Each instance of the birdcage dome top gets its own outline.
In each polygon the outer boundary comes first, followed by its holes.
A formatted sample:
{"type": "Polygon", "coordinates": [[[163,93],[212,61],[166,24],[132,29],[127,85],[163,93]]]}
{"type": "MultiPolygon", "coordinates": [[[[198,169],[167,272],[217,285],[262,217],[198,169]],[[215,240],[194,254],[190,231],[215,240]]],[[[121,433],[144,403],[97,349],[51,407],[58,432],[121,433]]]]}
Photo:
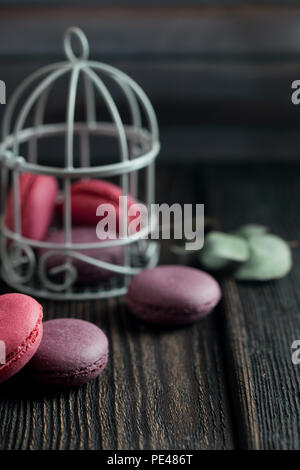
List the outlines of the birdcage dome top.
{"type": "Polygon", "coordinates": [[[64,50],[68,60],[46,66],[33,73],[16,89],[7,106],[3,121],[0,156],[7,166],[21,166],[23,171],[65,177],[103,176],[120,175],[149,165],[156,157],[159,151],[159,134],[156,116],[150,101],[140,86],[126,74],[112,66],[89,59],[89,45],[85,34],[78,27],[71,27],[64,34],[64,50]],[[74,134],[104,134],[117,139],[119,152],[117,162],[92,166],[87,162],[79,168],[74,166],[74,134]],[[34,145],[31,145],[31,157],[20,155],[20,144],[57,134],[65,135],[64,165],[59,167],[39,164],[34,153],[34,145]],[[61,77],[69,78],[64,122],[54,123],[46,123],[45,116],[51,103],[48,99],[49,94],[61,77]],[[112,91],[106,82],[107,78],[119,91],[118,95],[124,96],[129,112],[129,122],[124,122],[112,91]],[[78,85],[82,79],[86,120],[80,122],[75,120],[75,110],[79,92],[78,85]],[[96,118],[96,102],[99,95],[105,104],[111,120],[104,122],[96,118]],[[79,52],[75,53],[73,46],[74,39],[79,43],[79,52]]]}

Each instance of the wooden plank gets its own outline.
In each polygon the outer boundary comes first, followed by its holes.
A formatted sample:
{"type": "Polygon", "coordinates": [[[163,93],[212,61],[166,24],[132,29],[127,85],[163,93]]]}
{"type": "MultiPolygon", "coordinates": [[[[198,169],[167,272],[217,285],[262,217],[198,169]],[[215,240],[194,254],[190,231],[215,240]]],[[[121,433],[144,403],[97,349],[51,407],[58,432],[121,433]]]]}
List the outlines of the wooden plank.
{"type": "MultiPolygon", "coordinates": [[[[284,108],[289,107],[291,112],[291,84],[300,74],[300,63],[276,61],[268,63],[246,61],[242,64],[235,62],[224,62],[217,60],[207,61],[200,59],[190,61],[173,58],[168,60],[144,56],[144,61],[133,57],[124,59],[109,57],[109,63],[125,72],[143,86],[150,96],[159,101],[173,106],[175,98],[182,107],[187,103],[192,107],[212,103],[219,107],[230,102],[236,106],[243,105],[245,114],[247,114],[252,102],[266,108],[263,112],[267,113],[270,106],[275,103],[280,103],[284,108]]],[[[30,57],[26,63],[9,61],[2,57],[0,68],[1,79],[6,82],[9,96],[19,82],[38,69],[56,60],[64,60],[63,53],[59,57],[53,58],[37,56],[35,60],[30,57]]],[[[62,95],[62,88],[59,81],[56,90],[59,99],[62,95]]],[[[203,118],[202,109],[198,109],[198,116],[203,118]]],[[[63,100],[56,105],[63,106],[63,100]]],[[[214,117],[218,117],[217,112],[214,117]]],[[[261,118],[258,113],[257,118],[261,118]]]]}
{"type": "MultiPolygon", "coordinates": [[[[99,379],[77,390],[58,392],[47,392],[34,388],[24,376],[10,381],[0,386],[0,449],[160,449],[230,449],[234,447],[234,437],[224,374],[223,350],[219,341],[219,311],[195,325],[175,329],[152,327],[135,319],[127,311],[121,299],[95,302],[43,302],[46,319],[72,316],[92,321],[101,327],[108,336],[110,344],[110,359],[107,369],[99,379]]],[[[171,202],[193,202],[199,182],[197,175],[193,170],[178,169],[172,173],[168,167],[158,173],[158,201],[171,202]]],[[[166,263],[178,262],[177,256],[171,255],[168,246],[164,243],[161,262],[166,263]]]]}
{"type": "Polygon", "coordinates": [[[84,6],[60,7],[58,16],[57,6],[39,8],[33,7],[1,8],[0,23],[0,54],[58,54],[61,49],[61,35],[66,28],[74,23],[85,30],[91,42],[94,55],[111,54],[145,53],[208,54],[224,54],[230,57],[234,54],[254,54],[261,56],[266,53],[279,55],[287,53],[300,54],[297,40],[300,6],[298,1],[296,6],[277,7],[273,5],[260,7],[248,5],[239,5],[228,7],[203,5],[193,6],[175,6],[171,8],[162,5],[137,7],[133,6],[84,6]]]}
{"type": "Polygon", "coordinates": [[[288,129],[284,130],[275,126],[271,130],[264,122],[259,129],[246,124],[240,124],[240,126],[230,125],[225,129],[222,125],[210,126],[201,126],[194,128],[188,128],[180,127],[175,131],[175,127],[171,128],[167,128],[162,127],[161,134],[162,150],[159,158],[163,160],[178,164],[183,162],[193,164],[215,161],[229,162],[270,161],[299,161],[300,136],[298,130],[288,129]]]}
{"type": "MultiPolygon", "coordinates": [[[[126,0],[126,5],[131,6],[138,6],[145,7],[153,5],[158,6],[179,6],[183,7],[190,6],[202,6],[209,7],[213,6],[219,8],[225,6],[243,6],[243,0],[126,0]]],[[[5,6],[13,6],[11,7],[20,6],[41,6],[39,7],[58,5],[80,5],[82,4],[81,0],[2,0],[2,4],[5,6]]],[[[110,6],[123,6],[122,0],[86,0],[85,5],[110,6]]],[[[281,6],[283,1],[279,0],[251,0],[247,2],[247,6],[281,6]]],[[[298,5],[300,0],[286,0],[285,5],[289,6],[298,5]]]]}
{"type": "MultiPolygon", "coordinates": [[[[157,113],[161,131],[162,147],[161,158],[173,161],[187,160],[194,161],[215,159],[244,160],[265,158],[270,159],[297,159],[299,155],[299,129],[300,119],[299,106],[293,106],[290,99],[292,82],[300,73],[300,65],[286,64],[281,66],[273,64],[266,65],[258,64],[251,65],[184,63],[179,62],[166,64],[151,61],[143,64],[119,60],[111,62],[132,76],[145,90],[150,98],[157,113]]],[[[1,63],[0,78],[6,82],[8,100],[19,82],[43,64],[30,62],[26,66],[1,63]]],[[[65,88],[59,82],[47,107],[46,118],[48,122],[65,122],[65,88]]],[[[62,143],[52,138],[47,140],[46,157],[49,159],[58,154],[54,148],[61,148],[62,143]]],[[[122,98],[118,93],[114,95],[118,104],[123,105],[122,98]]],[[[0,122],[5,110],[5,105],[0,105],[0,122]]],[[[79,97],[78,109],[82,111],[84,102],[79,97]]]]}
{"type": "MultiPolygon", "coordinates": [[[[300,56],[297,40],[300,7],[273,8],[235,7],[230,8],[188,7],[161,8],[155,7],[136,8],[94,7],[60,9],[59,17],[56,8],[20,8],[16,9],[4,8],[0,9],[0,78],[6,82],[8,98],[19,81],[36,69],[52,61],[63,60],[62,39],[63,30],[71,24],[77,24],[85,30],[91,42],[91,58],[108,62],[125,71],[143,86],[159,110],[164,107],[170,107],[169,116],[163,120],[181,118],[188,126],[204,122],[228,122],[234,118],[236,123],[245,122],[250,114],[252,122],[257,121],[291,123],[299,117],[290,100],[291,82],[299,77],[300,69],[300,56]],[[178,106],[173,113],[174,102],[178,106]]],[[[64,103],[60,98],[64,92],[58,89],[56,103],[64,103]]]]}
{"type": "MultiPolygon", "coordinates": [[[[291,358],[291,346],[294,340],[299,338],[300,328],[299,305],[300,251],[296,248],[293,253],[294,265],[292,272],[284,279],[272,282],[260,283],[236,283],[230,279],[224,282],[225,327],[227,332],[227,356],[229,368],[232,372],[231,379],[232,394],[236,416],[236,424],[239,430],[239,445],[246,448],[275,449],[300,449],[300,440],[299,367],[293,365],[291,358]]],[[[289,240],[299,240],[300,229],[298,213],[300,200],[299,187],[299,165],[261,165],[219,166],[206,173],[211,213],[218,217],[225,230],[231,230],[244,223],[255,222],[269,226],[273,232],[289,240]]]]}
{"type": "MultiPolygon", "coordinates": [[[[266,161],[299,161],[300,136],[298,130],[288,130],[282,131],[276,127],[272,130],[262,125],[260,130],[251,128],[247,126],[231,126],[224,130],[221,126],[211,126],[188,129],[182,126],[169,128],[161,126],[160,137],[162,147],[158,158],[160,162],[167,162],[178,165],[183,163],[192,165],[211,161],[236,162],[260,161],[262,159],[266,161]]],[[[65,149],[63,139],[47,138],[41,146],[44,164],[61,165],[65,149]]],[[[117,156],[113,146],[101,139],[101,151],[97,141],[93,141],[91,147],[92,154],[101,158],[103,163],[111,161],[111,157],[115,160],[117,156]]]]}
{"type": "Polygon", "coordinates": [[[233,396],[238,409],[235,414],[238,423],[239,435],[239,442],[242,448],[254,450],[259,449],[259,434],[256,408],[254,404],[255,394],[251,364],[247,344],[247,331],[244,319],[241,314],[242,308],[236,284],[233,280],[228,280],[223,282],[223,288],[226,317],[226,332],[228,340],[228,348],[229,352],[228,365],[228,373],[233,384],[233,396]]]}

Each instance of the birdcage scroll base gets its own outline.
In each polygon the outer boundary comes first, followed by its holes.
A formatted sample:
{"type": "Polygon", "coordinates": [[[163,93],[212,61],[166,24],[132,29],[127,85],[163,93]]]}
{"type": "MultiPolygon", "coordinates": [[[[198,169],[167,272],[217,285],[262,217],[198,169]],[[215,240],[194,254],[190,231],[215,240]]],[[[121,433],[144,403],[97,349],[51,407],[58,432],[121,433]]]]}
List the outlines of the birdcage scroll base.
{"type": "MultiPolygon", "coordinates": [[[[127,293],[127,282],[130,276],[126,275],[117,276],[105,281],[99,281],[99,283],[91,285],[84,285],[76,284],[63,292],[57,292],[51,291],[43,287],[41,283],[37,280],[32,280],[27,283],[18,282],[18,281],[8,274],[7,270],[3,264],[1,267],[1,276],[3,281],[8,285],[15,290],[20,291],[31,296],[47,299],[62,301],[63,300],[91,300],[102,299],[121,296],[127,293]]],[[[151,241],[151,257],[145,256],[144,257],[140,256],[132,259],[133,265],[137,266],[137,271],[151,268],[157,265],[159,257],[159,243],[151,241]]]]}

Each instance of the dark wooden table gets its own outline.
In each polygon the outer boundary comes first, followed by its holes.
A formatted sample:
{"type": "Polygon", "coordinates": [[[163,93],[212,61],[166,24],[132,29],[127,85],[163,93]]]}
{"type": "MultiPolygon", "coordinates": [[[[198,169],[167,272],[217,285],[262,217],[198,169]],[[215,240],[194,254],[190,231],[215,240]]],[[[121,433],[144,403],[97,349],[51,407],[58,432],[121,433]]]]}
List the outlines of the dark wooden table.
{"type": "MultiPolygon", "coordinates": [[[[276,282],[238,284],[230,278],[221,278],[224,296],[221,304],[211,316],[191,326],[175,329],[161,329],[140,322],[129,314],[121,299],[80,303],[54,302],[43,302],[45,319],[74,316],[95,322],[107,333],[110,343],[110,359],[108,367],[99,379],[77,390],[47,393],[33,388],[22,375],[0,385],[0,449],[230,449],[237,448],[260,449],[300,449],[300,366],[293,365],[291,359],[291,343],[300,337],[300,249],[294,249],[294,270],[284,279],[276,282]]],[[[299,165],[276,164],[265,166],[261,164],[227,165],[220,164],[195,167],[161,167],[158,173],[158,202],[192,202],[205,203],[206,214],[216,218],[222,229],[231,230],[243,223],[254,222],[270,226],[271,230],[289,240],[300,240],[300,208],[299,165]]],[[[167,243],[163,243],[161,262],[195,264],[197,260],[172,254],[167,243]]]]}

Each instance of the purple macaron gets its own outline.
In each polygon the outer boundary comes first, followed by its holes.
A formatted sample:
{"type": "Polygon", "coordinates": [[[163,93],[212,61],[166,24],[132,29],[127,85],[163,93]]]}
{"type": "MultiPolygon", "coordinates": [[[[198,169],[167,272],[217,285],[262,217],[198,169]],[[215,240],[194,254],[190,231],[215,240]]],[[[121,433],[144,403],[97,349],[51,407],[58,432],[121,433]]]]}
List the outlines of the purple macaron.
{"type": "MultiPolygon", "coordinates": [[[[107,279],[115,275],[112,271],[94,266],[76,258],[72,258],[72,262],[77,271],[77,283],[84,284],[94,283],[98,281],[107,279]]],[[[110,264],[119,265],[123,264],[124,256],[123,246],[111,246],[111,247],[92,249],[80,250],[79,253],[110,264]]],[[[91,243],[101,243],[96,234],[96,229],[93,227],[74,227],[72,230],[72,242],[76,244],[91,243]]],[[[63,244],[65,240],[65,234],[64,230],[57,230],[48,234],[44,241],[50,243],[63,244]]],[[[48,258],[46,265],[48,270],[65,262],[65,256],[58,254],[56,254],[48,258]]],[[[38,251],[39,258],[50,250],[43,248],[38,251]]]]}
{"type": "Polygon", "coordinates": [[[28,373],[38,382],[48,386],[59,387],[72,387],[79,386],[95,378],[102,372],[106,365],[108,360],[108,341],[106,336],[100,328],[89,322],[77,319],[69,318],[61,318],[48,321],[44,323],[44,335],[40,346],[37,352],[29,364],[27,368],[28,373]]]}
{"type": "Polygon", "coordinates": [[[131,280],[126,297],[127,304],[134,315],[148,322],[169,325],[178,325],[192,322],[209,314],[218,303],[221,298],[221,290],[219,285],[213,277],[206,273],[200,270],[188,267],[187,266],[159,266],[155,268],[143,271],[131,280]]]}

